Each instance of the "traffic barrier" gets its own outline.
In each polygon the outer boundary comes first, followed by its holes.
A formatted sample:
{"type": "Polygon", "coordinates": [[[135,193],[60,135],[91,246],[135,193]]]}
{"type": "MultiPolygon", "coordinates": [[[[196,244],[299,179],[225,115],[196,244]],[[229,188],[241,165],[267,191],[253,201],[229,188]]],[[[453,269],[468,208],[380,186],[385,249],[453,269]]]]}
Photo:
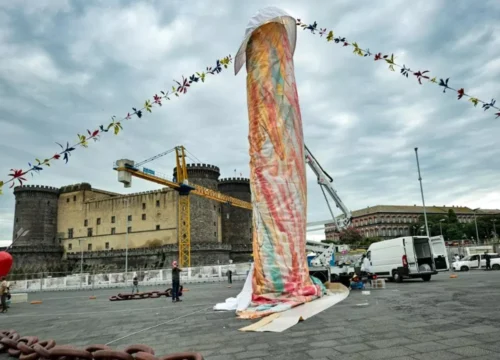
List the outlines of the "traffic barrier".
{"type": "Polygon", "coordinates": [[[20,303],[24,303],[28,302],[28,294],[26,293],[14,293],[9,295],[12,297],[10,298],[12,304],[20,303]]]}

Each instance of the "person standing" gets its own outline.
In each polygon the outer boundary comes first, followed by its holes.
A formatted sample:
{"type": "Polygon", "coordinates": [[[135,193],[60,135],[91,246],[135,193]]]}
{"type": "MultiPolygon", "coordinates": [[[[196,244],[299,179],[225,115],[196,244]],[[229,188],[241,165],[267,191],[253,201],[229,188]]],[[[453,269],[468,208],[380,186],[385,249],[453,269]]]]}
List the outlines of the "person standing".
{"type": "Polygon", "coordinates": [[[136,275],[133,279],[133,283],[132,294],[134,294],[134,290],[137,294],[139,293],[138,284],[138,279],[136,275]]]}
{"type": "Polygon", "coordinates": [[[363,254],[362,258],[361,273],[367,274],[366,275],[371,285],[371,282],[373,278],[373,276],[371,268],[371,264],[370,260],[366,254],[363,254]]]}
{"type": "Polygon", "coordinates": [[[182,271],[178,266],[177,261],[173,261],[172,266],[172,302],[178,302],[183,301],[179,299],[180,281],[180,272],[182,271]]]}
{"type": "Polygon", "coordinates": [[[491,256],[486,252],[485,252],[484,256],[486,263],[486,269],[484,270],[491,270],[491,256]]]}
{"type": "Polygon", "coordinates": [[[0,289],[1,303],[2,309],[1,313],[3,313],[7,312],[8,307],[7,304],[8,288],[9,286],[4,276],[1,278],[0,289]]]}

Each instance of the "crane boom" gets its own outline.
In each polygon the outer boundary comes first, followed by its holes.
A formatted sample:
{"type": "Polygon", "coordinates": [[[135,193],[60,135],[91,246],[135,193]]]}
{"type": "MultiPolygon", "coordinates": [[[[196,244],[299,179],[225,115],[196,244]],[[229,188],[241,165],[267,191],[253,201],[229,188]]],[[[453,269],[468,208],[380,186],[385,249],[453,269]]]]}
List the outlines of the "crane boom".
{"type": "MultiPolygon", "coordinates": [[[[250,210],[252,210],[252,206],[251,203],[226,195],[220,193],[211,189],[194,184],[189,184],[193,189],[190,193],[220,202],[229,204],[238,207],[250,210]]],[[[119,172],[125,172],[142,179],[166,186],[175,190],[179,190],[182,186],[182,184],[170,181],[158,176],[148,173],[133,166],[134,165],[125,164],[125,166],[116,166],[115,170],[119,172]]]]}
{"type": "Polygon", "coordinates": [[[333,187],[333,178],[325,171],[323,169],[307,147],[308,146],[304,145],[305,149],[305,159],[309,166],[313,171],[317,178],[318,183],[322,190],[330,212],[337,229],[341,229],[346,227],[350,224],[352,219],[352,215],[350,211],[344,204],[333,187]],[[335,203],[337,208],[340,208],[344,215],[344,218],[340,221],[336,218],[330,206],[326,193],[328,193],[335,203]]]}

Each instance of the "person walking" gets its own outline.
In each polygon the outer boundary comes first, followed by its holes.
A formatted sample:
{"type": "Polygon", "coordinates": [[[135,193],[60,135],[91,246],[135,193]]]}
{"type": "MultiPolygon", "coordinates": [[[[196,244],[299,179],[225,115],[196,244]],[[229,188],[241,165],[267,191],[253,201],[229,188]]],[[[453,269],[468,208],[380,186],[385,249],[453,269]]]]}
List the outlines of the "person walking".
{"type": "Polygon", "coordinates": [[[177,261],[173,261],[172,266],[172,302],[178,302],[183,301],[179,299],[180,281],[180,272],[182,271],[178,266],[177,261]]]}
{"type": "Polygon", "coordinates": [[[3,313],[7,312],[8,306],[7,307],[8,288],[9,286],[4,276],[1,278],[0,289],[1,303],[2,309],[1,313],[3,313]]]}
{"type": "Polygon", "coordinates": [[[138,284],[138,279],[136,275],[133,279],[133,283],[132,294],[134,294],[134,290],[136,293],[139,293],[138,284]]]}

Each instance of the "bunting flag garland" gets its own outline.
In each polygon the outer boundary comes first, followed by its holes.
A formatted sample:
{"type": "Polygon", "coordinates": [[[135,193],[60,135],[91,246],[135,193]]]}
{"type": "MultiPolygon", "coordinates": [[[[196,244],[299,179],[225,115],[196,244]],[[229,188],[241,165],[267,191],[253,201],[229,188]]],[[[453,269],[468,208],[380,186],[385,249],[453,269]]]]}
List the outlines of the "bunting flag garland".
{"type": "Polygon", "coordinates": [[[73,151],[80,147],[87,148],[91,140],[98,141],[103,134],[111,131],[117,136],[123,128],[123,122],[134,117],[140,118],[148,112],[151,113],[154,106],[161,106],[165,100],[169,101],[172,96],[178,97],[188,92],[188,89],[196,83],[204,83],[208,75],[216,75],[222,72],[223,69],[227,69],[232,60],[231,54],[225,57],[216,61],[215,66],[206,68],[205,71],[197,72],[187,78],[183,76],[181,81],[174,80],[175,83],[170,90],[164,91],[160,91],[160,95],[156,94],[150,99],[146,100],[141,109],[132,107],[132,111],[127,113],[126,117],[118,118],[112,115],[111,120],[107,125],[100,125],[94,130],[88,130],[83,134],[77,134],[78,141],[71,146],[68,140],[65,146],[59,143],[55,143],[60,146],[61,150],[50,157],[41,160],[37,158],[34,163],[28,163],[28,167],[26,170],[18,169],[11,169],[8,180],[4,181],[0,181],[0,195],[2,195],[2,187],[10,183],[9,189],[13,187],[17,184],[21,185],[28,180],[24,177],[28,174],[40,173],[46,167],[50,167],[52,161],[62,158],[67,164],[73,151]]]}
{"type": "Polygon", "coordinates": [[[457,95],[457,101],[463,98],[467,98],[476,108],[479,103],[484,111],[491,109],[499,110],[494,114],[498,119],[500,116],[500,107],[496,106],[495,98],[488,102],[482,100],[465,92],[464,88],[456,88],[449,85],[450,78],[446,78],[430,77],[430,70],[418,71],[414,71],[404,65],[397,64],[394,54],[389,55],[380,53],[373,53],[368,49],[364,49],[356,42],[350,42],[344,37],[336,36],[333,31],[325,28],[319,28],[316,21],[311,24],[304,23],[299,19],[297,19],[297,26],[309,31],[313,34],[325,38],[327,42],[332,42],[341,46],[351,48],[354,54],[363,57],[372,58],[376,61],[382,61],[388,64],[388,69],[395,72],[397,67],[401,75],[407,78],[412,74],[421,86],[423,80],[437,85],[443,88],[443,93],[449,90],[457,95]]]}
{"type": "MultiPolygon", "coordinates": [[[[162,106],[164,101],[169,100],[173,96],[177,97],[187,93],[189,88],[200,82],[204,83],[208,75],[215,75],[221,73],[223,69],[227,69],[233,58],[229,55],[216,61],[215,67],[207,67],[205,71],[195,73],[188,77],[183,76],[180,81],[174,80],[175,83],[169,91],[161,91],[150,99],[146,100],[141,108],[132,107],[125,117],[119,118],[112,116],[108,125],[100,125],[94,130],[88,130],[83,134],[77,134],[79,140],[71,146],[68,140],[65,146],[59,143],[61,150],[50,157],[41,160],[37,158],[34,163],[28,163],[27,170],[17,169],[11,169],[7,180],[0,182],[0,196],[3,186],[10,183],[10,189],[16,185],[23,185],[27,180],[25,176],[29,174],[39,173],[46,167],[50,167],[52,161],[62,158],[67,164],[73,151],[80,147],[88,147],[90,141],[98,141],[103,134],[111,131],[117,136],[123,128],[123,122],[134,117],[140,118],[148,112],[152,112],[153,107],[162,106]]],[[[368,49],[361,48],[357,42],[350,42],[344,37],[336,36],[333,31],[325,28],[319,28],[316,21],[308,25],[297,18],[297,26],[314,34],[325,38],[329,42],[350,48],[355,55],[368,58],[372,58],[376,61],[381,61],[386,63],[391,71],[398,69],[401,75],[409,79],[412,74],[421,86],[424,81],[435,84],[443,88],[443,94],[447,90],[456,94],[458,100],[466,98],[476,107],[480,104],[484,111],[492,109],[499,110],[495,114],[496,118],[500,118],[500,107],[496,105],[495,98],[488,102],[466,93],[464,88],[456,88],[449,85],[450,78],[431,77],[429,70],[419,71],[412,70],[404,64],[400,65],[396,61],[394,54],[373,53],[368,49]]]]}

